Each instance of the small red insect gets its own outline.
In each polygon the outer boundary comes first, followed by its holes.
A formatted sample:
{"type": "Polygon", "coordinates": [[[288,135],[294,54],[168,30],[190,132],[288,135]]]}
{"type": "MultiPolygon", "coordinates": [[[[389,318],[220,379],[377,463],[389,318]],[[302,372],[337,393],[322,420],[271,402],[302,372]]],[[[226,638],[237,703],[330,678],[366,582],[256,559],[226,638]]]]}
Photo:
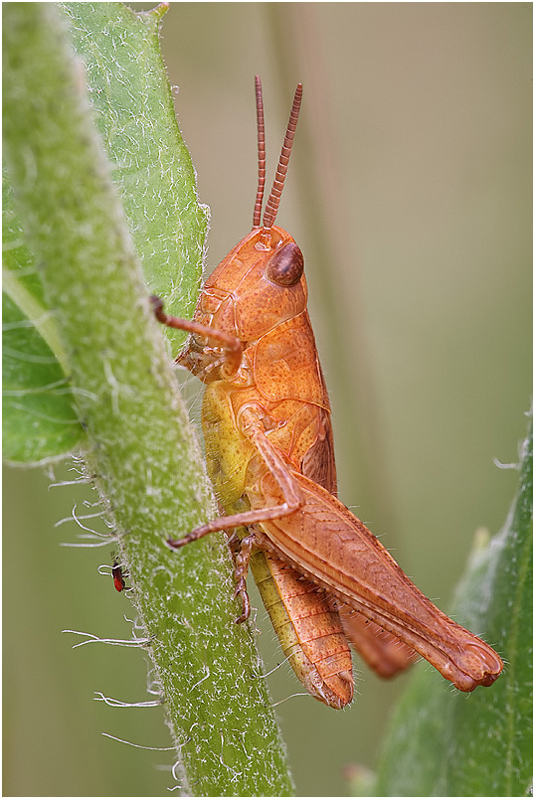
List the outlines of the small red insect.
{"type": "Polygon", "coordinates": [[[112,567],[112,575],[115,589],[119,592],[130,589],[131,587],[126,586],[123,573],[122,568],[117,558],[115,558],[112,567]]]}

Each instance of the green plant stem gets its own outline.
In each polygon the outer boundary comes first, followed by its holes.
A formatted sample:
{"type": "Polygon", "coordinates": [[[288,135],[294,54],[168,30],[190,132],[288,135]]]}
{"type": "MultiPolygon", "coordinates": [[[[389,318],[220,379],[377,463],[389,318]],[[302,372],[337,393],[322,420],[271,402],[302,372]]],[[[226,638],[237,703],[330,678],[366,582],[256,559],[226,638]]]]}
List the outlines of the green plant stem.
{"type": "Polygon", "coordinates": [[[67,43],[65,25],[52,4],[7,4],[4,15],[4,114],[5,148],[20,216],[41,272],[47,302],[56,315],[69,369],[77,412],[87,432],[88,462],[115,528],[134,589],[133,594],[168,715],[171,735],[179,753],[183,792],[203,796],[290,795],[291,785],[278,733],[249,631],[232,623],[238,608],[231,600],[231,561],[223,541],[213,536],[177,554],[169,552],[163,541],[190,529],[214,512],[198,451],[177,392],[160,333],[151,314],[139,267],[83,88],[83,71],[67,43]]]}

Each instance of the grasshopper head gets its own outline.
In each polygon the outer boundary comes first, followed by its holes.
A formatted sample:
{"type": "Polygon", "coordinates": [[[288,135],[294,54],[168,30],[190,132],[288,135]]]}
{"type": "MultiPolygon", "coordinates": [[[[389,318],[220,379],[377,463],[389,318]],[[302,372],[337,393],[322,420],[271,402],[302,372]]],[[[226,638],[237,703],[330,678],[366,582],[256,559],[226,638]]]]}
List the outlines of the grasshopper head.
{"type": "Polygon", "coordinates": [[[203,324],[231,333],[243,342],[255,341],[275,327],[305,310],[307,302],[307,290],[303,267],[304,263],[301,251],[290,234],[275,225],[268,229],[254,228],[231,252],[220,264],[207,281],[198,302],[195,319],[203,324]]]}

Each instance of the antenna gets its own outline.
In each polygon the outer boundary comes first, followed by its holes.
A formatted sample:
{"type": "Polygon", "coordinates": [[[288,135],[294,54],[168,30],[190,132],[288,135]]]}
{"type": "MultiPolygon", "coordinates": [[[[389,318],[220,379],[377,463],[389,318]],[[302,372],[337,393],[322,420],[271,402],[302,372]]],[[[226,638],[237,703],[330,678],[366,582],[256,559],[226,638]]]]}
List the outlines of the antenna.
{"type": "MultiPolygon", "coordinates": [[[[273,185],[265,207],[263,218],[263,228],[266,232],[274,225],[284,184],[290,158],[303,92],[303,86],[299,82],[295,92],[290,115],[273,185]]],[[[264,117],[262,94],[262,88],[260,79],[257,75],[255,79],[256,93],[258,137],[258,186],[253,220],[255,226],[260,226],[260,220],[265,181],[266,164],[264,117]]]]}
{"type": "Polygon", "coordinates": [[[255,78],[256,108],[257,118],[258,169],[258,184],[253,217],[253,227],[259,227],[261,223],[261,216],[266,174],[266,157],[264,116],[262,87],[260,78],[257,74],[255,78]]]}

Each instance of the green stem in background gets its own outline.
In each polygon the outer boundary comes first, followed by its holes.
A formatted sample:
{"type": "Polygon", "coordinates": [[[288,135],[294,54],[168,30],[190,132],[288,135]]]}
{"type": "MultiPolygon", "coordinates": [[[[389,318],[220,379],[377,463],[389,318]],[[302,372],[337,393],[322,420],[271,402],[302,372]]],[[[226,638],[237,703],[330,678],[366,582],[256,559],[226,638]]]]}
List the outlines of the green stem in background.
{"type": "Polygon", "coordinates": [[[183,792],[198,795],[289,796],[291,785],[276,725],[248,629],[232,624],[238,610],[231,600],[231,561],[224,543],[215,536],[178,555],[167,550],[163,541],[190,529],[214,512],[197,447],[192,436],[157,325],[153,322],[137,258],[83,90],[83,71],[70,50],[63,21],[51,4],[13,3],[4,8],[4,117],[5,149],[19,214],[41,275],[48,307],[54,309],[72,382],[77,413],[87,433],[88,459],[117,535],[134,590],[133,599],[150,644],[148,648],[167,709],[169,727],[180,756],[183,792]]]}

